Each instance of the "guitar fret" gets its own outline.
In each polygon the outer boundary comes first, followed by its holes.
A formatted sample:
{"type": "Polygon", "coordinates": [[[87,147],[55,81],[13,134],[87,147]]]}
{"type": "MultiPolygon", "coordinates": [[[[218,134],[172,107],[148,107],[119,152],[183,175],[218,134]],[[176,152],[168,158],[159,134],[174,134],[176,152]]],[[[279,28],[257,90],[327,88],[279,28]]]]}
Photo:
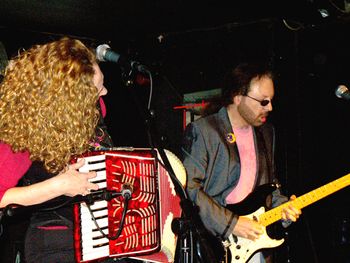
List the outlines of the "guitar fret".
{"type": "MultiPolygon", "coordinates": [[[[350,185],[350,173],[346,175],[327,184],[316,189],[297,198],[290,202],[297,208],[301,209],[329,195],[349,185],[350,185]]],[[[282,215],[283,208],[284,208],[290,204],[288,202],[270,210],[259,216],[259,222],[266,227],[267,226],[281,219],[282,215]]]]}

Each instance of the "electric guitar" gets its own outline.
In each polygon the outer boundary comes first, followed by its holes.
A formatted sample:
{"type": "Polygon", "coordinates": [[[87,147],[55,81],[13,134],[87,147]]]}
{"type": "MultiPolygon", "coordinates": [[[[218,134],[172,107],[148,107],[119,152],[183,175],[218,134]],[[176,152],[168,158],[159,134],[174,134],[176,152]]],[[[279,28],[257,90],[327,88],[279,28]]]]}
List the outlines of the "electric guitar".
{"type": "MultiPolygon", "coordinates": [[[[265,207],[261,207],[257,210],[251,213],[248,210],[246,217],[259,222],[264,226],[264,233],[259,238],[254,241],[247,239],[230,235],[228,239],[223,242],[224,246],[229,248],[231,263],[245,263],[259,250],[266,248],[273,248],[281,245],[284,241],[284,239],[276,240],[269,237],[266,231],[266,227],[281,219],[282,211],[290,203],[286,203],[265,212],[265,207]]],[[[301,209],[349,185],[350,185],[350,173],[346,175],[318,188],[303,195],[290,202],[297,208],[301,209]]],[[[276,184],[267,184],[259,187],[250,195],[246,199],[239,203],[234,205],[228,205],[227,208],[236,213],[244,215],[243,211],[250,207],[254,207],[253,203],[260,203],[264,204],[268,194],[269,194],[278,187],[276,184]]]]}

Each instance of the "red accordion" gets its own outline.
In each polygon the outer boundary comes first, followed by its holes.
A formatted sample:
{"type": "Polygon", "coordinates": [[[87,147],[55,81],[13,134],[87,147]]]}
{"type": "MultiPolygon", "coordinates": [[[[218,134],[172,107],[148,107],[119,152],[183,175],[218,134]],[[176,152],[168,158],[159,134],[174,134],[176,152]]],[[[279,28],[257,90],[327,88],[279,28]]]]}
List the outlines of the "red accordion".
{"type": "MultiPolygon", "coordinates": [[[[77,262],[98,261],[107,257],[119,258],[125,257],[154,262],[173,262],[176,248],[176,237],[171,230],[171,223],[173,218],[180,217],[181,213],[179,197],[176,195],[173,184],[167,172],[157,161],[158,153],[154,154],[148,149],[118,148],[108,151],[91,152],[83,156],[86,164],[80,169],[81,172],[96,171],[97,176],[90,181],[98,184],[100,189],[120,192],[126,184],[133,189],[126,213],[124,224],[119,237],[113,241],[105,236],[113,236],[118,232],[124,208],[124,201],[122,196],[115,197],[109,201],[101,200],[94,202],[89,209],[85,203],[76,204],[74,208],[74,232],[75,254],[77,262]]],[[[177,177],[186,178],[185,169],[177,157],[167,150],[166,154],[177,177]]]]}

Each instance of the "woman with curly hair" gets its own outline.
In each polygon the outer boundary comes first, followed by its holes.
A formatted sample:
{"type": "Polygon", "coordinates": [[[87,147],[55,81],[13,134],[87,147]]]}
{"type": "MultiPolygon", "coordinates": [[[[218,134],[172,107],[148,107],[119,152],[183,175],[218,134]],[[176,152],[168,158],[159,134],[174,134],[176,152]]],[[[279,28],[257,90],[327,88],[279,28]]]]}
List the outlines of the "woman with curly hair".
{"type": "MultiPolygon", "coordinates": [[[[5,72],[4,79],[0,86],[0,207],[4,207],[9,204],[28,205],[38,204],[62,196],[86,195],[92,190],[97,190],[98,186],[87,181],[97,175],[93,172],[81,173],[77,170],[84,165],[84,160],[74,164],[68,165],[73,156],[84,153],[92,146],[101,143],[96,141],[96,131],[102,130],[98,125],[101,121],[99,110],[105,109],[100,96],[105,95],[107,91],[103,84],[103,75],[97,63],[94,53],[84,45],[81,41],[67,38],[63,38],[57,41],[41,45],[37,45],[21,53],[11,61],[5,72]],[[17,186],[21,178],[25,178],[23,186],[17,186]]],[[[74,262],[72,224],[71,225],[72,212],[70,207],[65,207],[56,211],[34,213],[26,236],[26,262],[74,262]]],[[[110,145],[109,136],[106,143],[110,145]]]]}

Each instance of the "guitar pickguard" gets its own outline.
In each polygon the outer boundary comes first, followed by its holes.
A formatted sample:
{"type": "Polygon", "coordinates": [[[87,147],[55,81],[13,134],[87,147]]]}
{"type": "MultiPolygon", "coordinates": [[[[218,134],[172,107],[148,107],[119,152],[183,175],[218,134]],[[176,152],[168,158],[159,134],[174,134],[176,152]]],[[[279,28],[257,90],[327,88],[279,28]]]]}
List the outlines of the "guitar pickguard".
{"type": "MultiPolygon", "coordinates": [[[[229,247],[231,255],[231,263],[245,263],[258,251],[265,248],[271,248],[279,246],[284,242],[284,239],[277,240],[275,239],[271,239],[268,235],[264,226],[264,232],[259,238],[254,241],[245,238],[239,237],[235,237],[232,235],[229,236],[228,241],[230,245],[229,247]]],[[[261,208],[251,214],[244,216],[254,220],[258,217],[265,212],[265,208],[261,207],[261,208]]]]}

